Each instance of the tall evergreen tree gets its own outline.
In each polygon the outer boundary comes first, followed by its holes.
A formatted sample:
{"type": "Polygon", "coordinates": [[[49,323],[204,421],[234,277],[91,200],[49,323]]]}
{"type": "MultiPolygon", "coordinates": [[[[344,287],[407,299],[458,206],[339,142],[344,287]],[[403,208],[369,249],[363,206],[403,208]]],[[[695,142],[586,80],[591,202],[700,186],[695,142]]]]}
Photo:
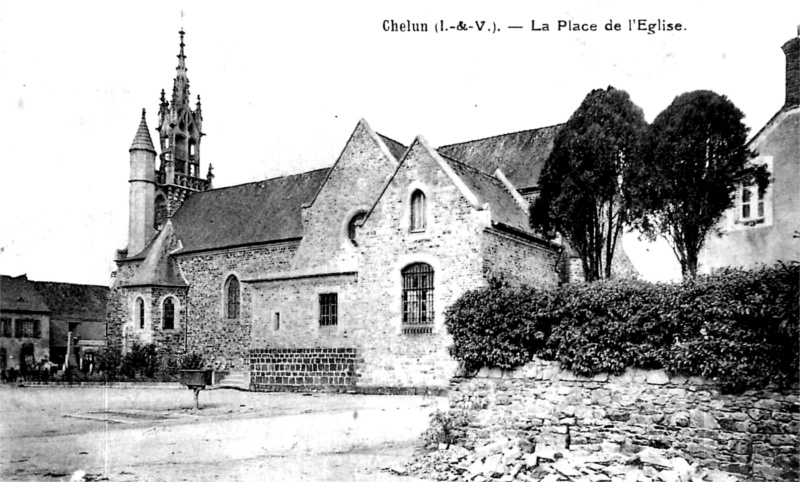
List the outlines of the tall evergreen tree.
{"type": "Polygon", "coordinates": [[[706,238],[714,229],[722,213],[734,204],[733,194],[739,182],[757,181],[762,192],[769,181],[765,167],[754,168],[748,161],[755,155],[747,147],[748,128],[742,122],[744,114],[726,97],[704,89],[678,95],[669,106],[657,116],[649,129],[641,162],[634,170],[631,212],[633,224],[650,238],[661,235],[668,241],[680,263],[684,279],[696,278],[698,257],[706,238]]]}
{"type": "Polygon", "coordinates": [[[585,280],[592,281],[603,277],[610,278],[612,261],[623,227],[628,221],[628,165],[637,158],[646,126],[642,110],[631,101],[627,92],[609,87],[591,91],[555,138],[553,149],[544,167],[540,181],[540,195],[531,210],[531,225],[536,228],[560,233],[578,253],[582,261],[585,280]]]}

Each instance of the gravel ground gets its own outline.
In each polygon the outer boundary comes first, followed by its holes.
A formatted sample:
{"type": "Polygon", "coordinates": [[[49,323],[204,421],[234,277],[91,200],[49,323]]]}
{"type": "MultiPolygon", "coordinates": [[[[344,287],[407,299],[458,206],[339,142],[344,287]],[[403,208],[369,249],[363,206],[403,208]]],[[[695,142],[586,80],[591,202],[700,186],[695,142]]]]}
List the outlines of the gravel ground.
{"type": "Polygon", "coordinates": [[[230,390],[213,390],[200,393],[201,410],[193,410],[193,395],[189,390],[37,387],[26,388],[2,386],[0,392],[0,480],[70,480],[79,470],[86,474],[82,480],[132,481],[137,480],[193,481],[198,480],[230,481],[249,480],[312,481],[413,481],[421,479],[394,476],[380,468],[405,462],[417,447],[419,434],[427,428],[429,414],[436,409],[446,407],[446,399],[441,397],[322,394],[253,393],[230,390]]]}

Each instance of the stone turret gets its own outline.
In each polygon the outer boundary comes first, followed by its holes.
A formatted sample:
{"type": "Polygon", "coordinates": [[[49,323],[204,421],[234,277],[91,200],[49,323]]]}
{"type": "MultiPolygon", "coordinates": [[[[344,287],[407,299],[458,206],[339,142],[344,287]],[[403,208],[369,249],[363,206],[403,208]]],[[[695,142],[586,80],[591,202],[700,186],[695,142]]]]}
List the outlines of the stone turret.
{"type": "Polygon", "coordinates": [[[145,110],[143,109],[139,126],[129,150],[130,165],[129,186],[129,232],[127,250],[128,255],[134,255],[142,251],[155,232],[153,219],[154,215],[153,205],[155,196],[155,167],[156,151],[151,138],[145,117],[145,110]]]}

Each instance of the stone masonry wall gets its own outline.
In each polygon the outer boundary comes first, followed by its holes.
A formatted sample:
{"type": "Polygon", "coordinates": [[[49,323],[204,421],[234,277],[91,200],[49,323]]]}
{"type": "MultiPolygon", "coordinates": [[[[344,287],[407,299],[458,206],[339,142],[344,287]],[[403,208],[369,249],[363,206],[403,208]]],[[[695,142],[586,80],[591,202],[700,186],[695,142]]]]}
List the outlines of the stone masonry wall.
{"type": "Polygon", "coordinates": [[[191,286],[187,296],[188,306],[185,325],[188,339],[188,351],[201,353],[217,370],[246,370],[249,366],[249,356],[252,310],[252,287],[241,280],[255,272],[278,272],[287,270],[297,247],[296,241],[258,247],[224,250],[208,253],[189,254],[177,257],[182,273],[191,286]],[[227,319],[224,313],[224,284],[231,274],[240,280],[240,310],[238,319],[227,319]]]}
{"type": "Polygon", "coordinates": [[[251,351],[251,389],[255,391],[299,390],[355,387],[358,378],[357,367],[362,361],[358,355],[357,350],[350,348],[311,348],[309,349],[256,349],[251,351]]]}
{"type": "Polygon", "coordinates": [[[710,383],[698,377],[669,376],[662,371],[649,371],[630,369],[620,376],[599,375],[592,378],[577,377],[554,363],[536,360],[522,368],[507,373],[498,369],[482,369],[474,378],[454,378],[450,387],[450,410],[466,410],[474,417],[473,434],[477,439],[492,439],[500,433],[534,439],[540,444],[594,451],[622,449],[635,450],[647,446],[675,451],[677,455],[707,467],[743,474],[750,480],[798,480],[800,461],[798,434],[800,430],[800,403],[797,392],[749,391],[739,395],[722,394],[710,383]]]}
{"type": "Polygon", "coordinates": [[[512,235],[495,231],[484,232],[482,245],[484,261],[484,272],[486,277],[500,276],[513,283],[539,287],[548,287],[555,286],[558,282],[558,276],[555,266],[558,256],[556,249],[549,249],[512,235]]]}

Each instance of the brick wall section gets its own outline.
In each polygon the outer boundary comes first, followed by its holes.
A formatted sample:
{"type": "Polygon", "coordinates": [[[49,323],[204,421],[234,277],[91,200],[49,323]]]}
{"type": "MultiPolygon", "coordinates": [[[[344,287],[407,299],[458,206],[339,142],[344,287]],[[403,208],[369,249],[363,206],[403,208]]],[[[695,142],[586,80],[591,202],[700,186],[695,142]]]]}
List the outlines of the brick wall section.
{"type": "Polygon", "coordinates": [[[721,394],[714,385],[695,377],[669,376],[662,371],[629,370],[621,376],[598,375],[592,378],[577,377],[569,371],[560,370],[557,364],[537,360],[522,368],[510,372],[483,369],[474,378],[454,378],[450,386],[450,408],[469,411],[475,418],[471,436],[478,440],[509,432],[547,444],[594,451],[608,448],[609,444],[630,449],[647,446],[673,450],[690,462],[697,461],[704,466],[743,474],[750,480],[798,480],[800,461],[798,433],[800,429],[800,403],[797,389],[789,392],[765,391],[749,391],[739,395],[721,394]]]}
{"type": "Polygon", "coordinates": [[[362,361],[358,355],[357,350],[350,348],[309,348],[305,349],[256,349],[251,351],[251,389],[257,391],[314,389],[332,387],[354,387],[357,382],[357,367],[362,361]]]}
{"type": "Polygon", "coordinates": [[[486,231],[482,238],[482,250],[484,261],[484,271],[485,277],[500,276],[515,284],[525,284],[537,287],[549,287],[557,285],[558,278],[555,266],[558,256],[556,251],[511,234],[494,231],[486,231]]]}

